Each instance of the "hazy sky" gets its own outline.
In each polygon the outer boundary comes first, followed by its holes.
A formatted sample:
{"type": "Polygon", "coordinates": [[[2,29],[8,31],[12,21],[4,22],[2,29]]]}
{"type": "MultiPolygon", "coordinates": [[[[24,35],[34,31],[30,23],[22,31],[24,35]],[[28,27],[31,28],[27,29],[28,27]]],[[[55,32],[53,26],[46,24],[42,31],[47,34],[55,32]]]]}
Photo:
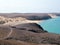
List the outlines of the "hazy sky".
{"type": "Polygon", "coordinates": [[[14,12],[18,13],[16,12],[21,13],[21,12],[23,13],[27,13],[27,12],[29,13],[34,12],[32,13],[37,12],[35,13],[39,12],[37,13],[41,12],[39,13],[43,12],[42,13],[46,12],[50,13],[48,12],[60,12],[60,0],[0,0],[0,13],[9,13],[14,12]]]}

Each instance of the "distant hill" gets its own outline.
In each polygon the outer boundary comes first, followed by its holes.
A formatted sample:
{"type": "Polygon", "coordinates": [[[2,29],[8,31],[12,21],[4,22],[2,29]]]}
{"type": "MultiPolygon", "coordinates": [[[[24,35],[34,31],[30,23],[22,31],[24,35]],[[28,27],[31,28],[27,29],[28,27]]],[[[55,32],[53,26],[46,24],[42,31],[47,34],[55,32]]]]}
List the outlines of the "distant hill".
{"type": "Polygon", "coordinates": [[[60,13],[0,13],[0,16],[11,17],[12,18],[19,17],[23,17],[30,20],[40,20],[51,19],[52,17],[47,14],[57,15],[55,16],[60,16],[60,13]]]}
{"type": "Polygon", "coordinates": [[[18,17],[23,17],[29,20],[41,20],[50,19],[51,17],[46,13],[0,13],[1,16],[9,17],[13,18],[18,17]]]}

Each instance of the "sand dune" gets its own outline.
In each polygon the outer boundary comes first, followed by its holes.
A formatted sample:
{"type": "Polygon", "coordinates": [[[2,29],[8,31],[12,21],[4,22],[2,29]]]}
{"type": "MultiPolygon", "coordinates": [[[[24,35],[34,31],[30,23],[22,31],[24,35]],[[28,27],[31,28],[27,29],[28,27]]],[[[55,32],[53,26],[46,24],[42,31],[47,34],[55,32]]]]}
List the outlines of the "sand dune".
{"type": "Polygon", "coordinates": [[[38,23],[44,21],[42,20],[38,20],[32,21],[34,20],[28,20],[24,18],[20,17],[14,18],[9,18],[2,16],[0,16],[0,23],[1,21],[6,22],[1,25],[13,25],[11,26],[16,25],[26,23],[38,23]]]}

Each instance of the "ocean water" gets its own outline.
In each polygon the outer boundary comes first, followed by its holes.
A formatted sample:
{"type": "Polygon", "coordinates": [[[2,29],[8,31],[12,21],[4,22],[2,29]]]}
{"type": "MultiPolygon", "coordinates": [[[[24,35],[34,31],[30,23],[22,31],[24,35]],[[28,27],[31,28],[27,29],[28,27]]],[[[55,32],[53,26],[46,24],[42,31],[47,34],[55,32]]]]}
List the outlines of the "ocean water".
{"type": "Polygon", "coordinates": [[[60,34],[60,17],[52,19],[51,19],[43,21],[44,22],[42,22],[38,24],[42,26],[41,27],[45,30],[46,30],[51,33],[53,33],[60,34]]]}

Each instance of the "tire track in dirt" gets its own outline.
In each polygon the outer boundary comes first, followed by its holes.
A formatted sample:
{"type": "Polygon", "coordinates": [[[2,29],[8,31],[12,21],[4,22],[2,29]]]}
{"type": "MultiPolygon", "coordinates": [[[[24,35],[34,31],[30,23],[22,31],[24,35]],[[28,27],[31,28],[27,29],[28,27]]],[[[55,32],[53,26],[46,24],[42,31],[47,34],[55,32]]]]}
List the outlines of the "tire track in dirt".
{"type": "Polygon", "coordinates": [[[2,38],[0,38],[0,40],[8,38],[11,34],[12,34],[13,30],[14,29],[10,28],[11,29],[9,33],[6,37],[2,38]]]}

